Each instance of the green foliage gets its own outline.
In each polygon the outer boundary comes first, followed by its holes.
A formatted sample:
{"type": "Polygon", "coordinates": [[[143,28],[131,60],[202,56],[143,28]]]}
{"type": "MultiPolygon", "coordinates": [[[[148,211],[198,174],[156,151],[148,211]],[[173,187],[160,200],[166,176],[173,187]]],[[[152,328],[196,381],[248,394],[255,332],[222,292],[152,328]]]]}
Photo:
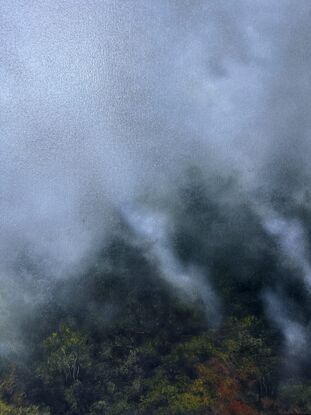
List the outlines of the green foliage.
{"type": "MultiPolygon", "coordinates": [[[[144,258],[133,248],[125,246],[119,241],[109,254],[115,272],[103,271],[101,263],[87,274],[79,277],[71,287],[59,286],[55,297],[60,296],[60,305],[39,311],[33,325],[33,332],[28,360],[11,365],[3,366],[0,378],[0,415],[219,415],[253,415],[279,409],[300,409],[309,410],[309,386],[295,382],[282,388],[277,397],[277,389],[279,369],[279,338],[268,326],[262,315],[240,312],[244,297],[237,295],[231,312],[226,314],[220,327],[210,326],[200,306],[186,304],[174,295],[157,276],[144,258]],[[62,294],[66,298],[70,289],[72,302],[61,299],[62,294]],[[137,276],[133,271],[132,266],[140,271],[137,276]]],[[[225,291],[239,292],[234,283],[223,278],[221,282],[225,291]]]]}
{"type": "Polygon", "coordinates": [[[0,401],[0,415],[12,415],[10,414],[14,415],[14,411],[13,413],[14,408],[12,408],[12,407],[8,405],[3,402],[0,401]]]}
{"type": "Polygon", "coordinates": [[[294,382],[290,382],[285,384],[280,387],[279,396],[279,401],[281,406],[286,410],[293,408],[298,411],[306,413],[311,413],[311,383],[300,383],[298,384],[294,382]]]}
{"type": "Polygon", "coordinates": [[[86,338],[78,331],[74,330],[67,325],[61,323],[59,331],[53,333],[45,340],[43,345],[47,359],[45,368],[46,372],[44,370],[40,371],[45,379],[56,376],[62,376],[66,384],[74,382],[78,380],[80,375],[81,369],[86,369],[90,363],[88,353],[88,348],[86,342],[86,338]]]}
{"type": "Polygon", "coordinates": [[[6,404],[6,403],[0,401],[0,415],[50,415],[50,411],[47,409],[39,408],[39,407],[35,405],[27,406],[18,406],[18,407],[6,404]]]}
{"type": "Polygon", "coordinates": [[[224,329],[193,337],[189,340],[178,344],[171,350],[170,354],[164,357],[161,363],[157,368],[152,378],[148,380],[147,392],[142,400],[142,406],[147,413],[154,413],[187,414],[200,413],[205,410],[223,414],[232,412],[232,403],[242,408],[242,401],[244,406],[243,411],[256,414],[256,407],[260,406],[260,398],[259,386],[261,379],[265,374],[260,364],[272,358],[271,351],[265,346],[261,337],[255,337],[251,332],[256,324],[256,319],[250,316],[240,321],[229,321],[225,324],[224,329]],[[245,355],[245,350],[251,351],[245,355]]]}

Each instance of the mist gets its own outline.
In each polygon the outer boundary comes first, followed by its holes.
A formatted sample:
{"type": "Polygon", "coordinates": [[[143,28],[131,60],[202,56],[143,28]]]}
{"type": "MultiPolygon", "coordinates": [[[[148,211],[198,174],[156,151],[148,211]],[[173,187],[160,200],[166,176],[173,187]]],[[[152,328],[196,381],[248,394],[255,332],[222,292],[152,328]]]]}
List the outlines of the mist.
{"type": "Polygon", "coordinates": [[[267,317],[283,334],[285,354],[291,348],[294,360],[305,359],[309,345],[308,327],[311,315],[306,303],[310,300],[310,171],[311,85],[310,78],[311,6],[308,1],[165,1],[40,1],[27,3],[16,0],[3,0],[0,6],[1,60],[0,81],[1,85],[0,198],[1,353],[20,352],[25,346],[19,329],[39,305],[53,300],[55,284],[85,271],[99,250],[106,247],[125,224],[130,242],[139,248],[158,271],[161,278],[187,302],[202,302],[209,321],[219,324],[224,307],[222,297],[217,292],[217,264],[220,258],[227,258],[231,278],[249,279],[262,277],[259,264],[264,263],[268,251],[276,265],[266,286],[265,280],[257,291],[267,317]],[[180,194],[185,187],[195,188],[196,178],[211,202],[207,225],[202,227],[196,210],[183,210],[180,194]],[[301,281],[304,286],[304,303],[289,302],[288,282],[301,281]],[[193,236],[185,249],[176,236],[182,234],[193,236]],[[229,253],[240,248],[239,260],[229,259],[229,253]]]}

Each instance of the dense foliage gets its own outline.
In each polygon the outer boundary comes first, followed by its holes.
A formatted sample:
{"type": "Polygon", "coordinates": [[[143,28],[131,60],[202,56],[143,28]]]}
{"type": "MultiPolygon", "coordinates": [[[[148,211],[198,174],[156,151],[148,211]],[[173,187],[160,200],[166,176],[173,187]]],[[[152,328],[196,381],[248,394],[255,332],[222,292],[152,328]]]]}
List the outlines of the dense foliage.
{"type": "MultiPolygon", "coordinates": [[[[0,392],[0,415],[150,415],[191,415],[248,415],[280,413],[311,412],[311,385],[308,370],[286,370],[281,336],[278,330],[267,320],[259,293],[263,284],[268,284],[281,271],[272,254],[273,246],[269,241],[261,242],[264,237],[250,213],[241,209],[239,218],[246,216],[243,221],[248,227],[242,228],[233,209],[226,217],[215,216],[219,209],[200,196],[201,190],[196,193],[183,195],[184,211],[188,221],[181,221],[174,236],[176,253],[185,263],[190,257],[203,267],[210,253],[212,260],[208,264],[214,278],[213,283],[222,299],[221,317],[216,323],[206,315],[203,304],[198,301],[187,301],[161,279],[155,266],[138,247],[128,242],[128,238],[117,237],[104,252],[100,253],[89,270],[73,278],[58,281],[50,293],[51,303],[38,304],[32,316],[26,319],[22,331],[26,347],[22,355],[2,357],[0,392]],[[230,221],[230,241],[222,239],[221,244],[206,247],[206,235],[220,233],[230,221]],[[255,257],[248,243],[251,234],[255,234],[257,239],[255,257]],[[245,277],[253,269],[252,279],[245,277]],[[209,226],[218,223],[217,230],[209,226]]],[[[291,293],[300,301],[298,285],[291,293]]],[[[191,184],[192,193],[195,186],[191,184]]]]}
{"type": "MultiPolygon", "coordinates": [[[[277,389],[280,366],[278,335],[264,324],[263,320],[251,314],[241,317],[227,316],[219,327],[210,327],[201,310],[188,305],[168,292],[154,276],[150,278],[108,275],[95,268],[91,273],[75,282],[74,294],[62,310],[59,304],[58,314],[54,309],[39,310],[29,341],[33,343],[32,352],[22,364],[9,362],[3,365],[1,387],[1,414],[109,415],[126,414],[246,414],[272,413],[277,410],[310,410],[310,387],[287,383],[279,394],[277,389]],[[84,293],[87,303],[78,302],[78,291],[84,293]]],[[[57,287],[66,296],[68,287],[57,287]]],[[[130,261],[140,260],[133,252],[130,261]]],[[[148,267],[142,263],[141,268],[148,267]]]]}

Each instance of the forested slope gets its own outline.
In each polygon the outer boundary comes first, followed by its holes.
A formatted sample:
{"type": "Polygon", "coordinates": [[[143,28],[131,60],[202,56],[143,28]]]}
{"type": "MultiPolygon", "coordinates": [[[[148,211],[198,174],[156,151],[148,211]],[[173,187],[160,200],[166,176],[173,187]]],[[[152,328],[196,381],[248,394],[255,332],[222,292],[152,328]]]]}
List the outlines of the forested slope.
{"type": "Polygon", "coordinates": [[[10,355],[2,359],[0,414],[102,415],[149,414],[254,414],[310,412],[311,386],[307,354],[298,355],[287,350],[281,330],[269,317],[263,299],[263,289],[275,290],[282,280],[284,297],[288,294],[287,310],[303,321],[307,321],[309,312],[304,290],[276,254],[277,246],[261,225],[258,217],[241,203],[227,210],[220,206],[220,193],[228,191],[226,183],[210,199],[208,189],[192,178],[192,182],[180,192],[177,219],[171,237],[175,253],[181,263],[196,262],[204,270],[209,269],[209,278],[219,299],[217,314],[206,311],[206,305],[199,297],[189,298],[161,277],[161,271],[148,254],[148,248],[132,243],[133,236],[125,221],[120,220],[120,230],[109,245],[100,250],[86,270],[69,279],[62,279],[51,289],[49,302],[36,306],[36,310],[24,322],[21,330],[25,347],[22,355],[10,355]]]}

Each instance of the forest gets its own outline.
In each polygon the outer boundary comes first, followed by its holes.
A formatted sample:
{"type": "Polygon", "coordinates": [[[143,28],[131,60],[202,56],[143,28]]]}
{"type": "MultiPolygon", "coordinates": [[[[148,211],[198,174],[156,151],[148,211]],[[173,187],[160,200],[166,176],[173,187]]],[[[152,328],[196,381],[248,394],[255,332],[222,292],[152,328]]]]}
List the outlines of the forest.
{"type": "Polygon", "coordinates": [[[311,0],[0,0],[0,415],[311,415],[311,0]]]}
{"type": "MultiPolygon", "coordinates": [[[[304,287],[292,273],[296,273],[277,254],[278,247],[275,241],[262,227],[258,218],[242,200],[230,209],[220,202],[232,183],[224,182],[215,190],[207,188],[196,171],[179,192],[174,227],[171,236],[175,254],[181,263],[195,261],[204,269],[209,267],[213,285],[221,301],[214,313],[206,313],[206,304],[197,297],[189,299],[160,276],[161,270],[148,254],[148,248],[132,243],[133,235],[125,222],[120,220],[119,231],[109,244],[100,249],[86,270],[68,279],[61,279],[51,287],[50,301],[35,306],[35,311],[23,320],[21,331],[25,348],[22,354],[8,354],[1,358],[0,415],[119,415],[150,414],[167,415],[200,414],[239,415],[307,413],[311,411],[311,390],[310,365],[307,352],[301,354],[286,350],[282,332],[267,314],[262,297],[263,289],[272,289],[283,280],[283,298],[289,297],[286,307],[303,321],[308,321],[310,309],[304,287]]],[[[286,206],[291,206],[291,210],[283,213],[297,216],[306,221],[311,213],[304,207],[291,204],[287,201],[286,206]]],[[[25,266],[34,273],[39,272],[35,263],[25,259],[25,266]]],[[[273,201],[275,205],[285,204],[282,199],[273,201]]]]}

